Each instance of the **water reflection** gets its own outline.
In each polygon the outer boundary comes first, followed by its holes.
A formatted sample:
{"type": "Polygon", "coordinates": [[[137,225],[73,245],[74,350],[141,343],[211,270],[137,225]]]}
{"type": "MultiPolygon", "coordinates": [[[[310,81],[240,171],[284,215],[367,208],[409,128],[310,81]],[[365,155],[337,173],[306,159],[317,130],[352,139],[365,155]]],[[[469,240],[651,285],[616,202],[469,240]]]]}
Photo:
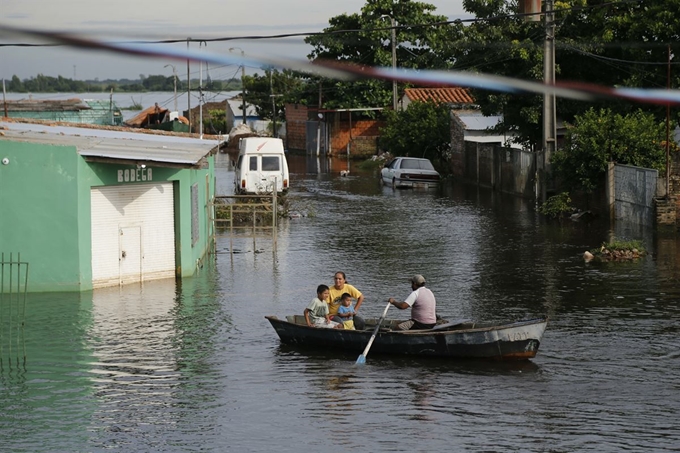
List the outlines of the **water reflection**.
{"type": "MultiPolygon", "coordinates": [[[[349,176],[340,177],[332,161],[327,168],[302,156],[292,158],[292,201],[315,215],[282,221],[275,254],[269,241],[257,241],[262,254],[242,244],[247,253],[231,254],[227,238],[218,237],[217,254],[197,275],[178,284],[170,280],[80,294],[31,294],[26,306],[25,367],[5,366],[0,381],[0,431],[6,451],[284,451],[350,449],[360,451],[672,451],[680,441],[673,423],[679,412],[678,335],[680,262],[674,236],[643,238],[653,256],[631,263],[584,263],[580,255],[613,234],[602,222],[553,224],[536,217],[530,202],[449,181],[434,191],[395,190],[380,185],[376,173],[351,167],[349,176]],[[454,318],[503,319],[548,314],[551,318],[536,360],[518,363],[445,360],[369,355],[366,366],[354,367],[356,355],[282,346],[264,316],[302,313],[319,283],[330,284],[335,270],[342,269],[366,297],[361,309],[367,317],[379,316],[388,296],[405,296],[409,289],[405,277],[422,272],[437,296],[440,314],[454,318]]],[[[217,155],[218,188],[231,189],[233,174],[226,156],[217,155]]]]}

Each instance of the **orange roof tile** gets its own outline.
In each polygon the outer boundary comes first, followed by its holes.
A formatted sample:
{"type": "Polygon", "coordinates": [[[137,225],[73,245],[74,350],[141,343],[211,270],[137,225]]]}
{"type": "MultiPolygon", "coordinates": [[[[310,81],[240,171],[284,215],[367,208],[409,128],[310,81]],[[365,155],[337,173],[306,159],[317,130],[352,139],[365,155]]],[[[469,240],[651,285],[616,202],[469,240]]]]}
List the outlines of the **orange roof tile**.
{"type": "Polygon", "coordinates": [[[460,104],[474,104],[475,101],[466,88],[456,87],[452,87],[448,88],[405,88],[405,94],[409,99],[411,101],[420,101],[425,102],[429,100],[439,103],[460,104]]]}

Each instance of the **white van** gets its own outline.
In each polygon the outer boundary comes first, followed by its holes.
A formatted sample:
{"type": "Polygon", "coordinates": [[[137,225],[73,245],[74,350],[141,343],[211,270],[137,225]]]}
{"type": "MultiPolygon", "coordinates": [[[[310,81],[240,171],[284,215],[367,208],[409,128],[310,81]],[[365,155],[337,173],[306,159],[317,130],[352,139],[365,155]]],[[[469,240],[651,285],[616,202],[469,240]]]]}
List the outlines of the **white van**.
{"type": "Polygon", "coordinates": [[[289,189],[289,172],[282,140],[277,138],[265,137],[248,137],[240,139],[239,145],[239,155],[235,167],[235,194],[259,194],[272,193],[276,190],[279,194],[289,189]]]}

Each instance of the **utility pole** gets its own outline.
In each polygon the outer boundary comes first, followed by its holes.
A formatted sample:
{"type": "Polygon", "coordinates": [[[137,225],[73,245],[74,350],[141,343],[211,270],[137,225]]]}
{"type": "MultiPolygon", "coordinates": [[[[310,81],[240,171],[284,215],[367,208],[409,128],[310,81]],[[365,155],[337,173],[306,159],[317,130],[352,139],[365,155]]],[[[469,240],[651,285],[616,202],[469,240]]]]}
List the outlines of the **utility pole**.
{"type": "MultiPolygon", "coordinates": [[[[666,173],[666,200],[670,199],[670,174],[671,170],[670,159],[670,103],[666,103],[666,173]]],[[[667,77],[667,90],[670,90],[671,84],[670,85],[671,77],[671,48],[669,43],[668,45],[668,54],[667,77]]]]}
{"type": "Polygon", "coordinates": [[[176,67],[171,64],[167,64],[163,67],[166,68],[169,66],[172,67],[173,71],[174,92],[174,111],[178,112],[177,95],[177,80],[176,67]]]}
{"type": "MultiPolygon", "coordinates": [[[[392,68],[394,72],[396,69],[396,21],[392,16],[388,15],[381,15],[379,19],[385,18],[389,18],[391,25],[391,48],[392,68]]],[[[393,87],[393,110],[396,111],[398,102],[397,95],[397,83],[395,78],[392,83],[393,87]]]]}
{"type": "MultiPolygon", "coordinates": [[[[187,58],[187,89],[188,111],[189,133],[192,129],[191,101],[190,95],[191,89],[190,65],[190,60],[187,58]]],[[[191,39],[189,36],[187,39],[187,50],[189,50],[189,43],[191,39]]]]}
{"type": "MultiPolygon", "coordinates": [[[[394,18],[390,17],[391,21],[391,35],[392,57],[392,66],[394,72],[396,69],[396,22],[394,18]]],[[[397,107],[397,82],[394,78],[392,83],[393,87],[393,109],[396,113],[397,107]]]]}
{"type": "MultiPolygon", "coordinates": [[[[202,69],[203,61],[199,61],[199,138],[203,140],[203,101],[202,80],[202,69]]],[[[207,43],[204,41],[199,41],[199,50],[204,43],[207,48],[207,43]]]]}
{"type": "Polygon", "coordinates": [[[316,156],[319,157],[320,153],[321,126],[321,121],[323,118],[323,114],[320,112],[322,104],[322,84],[319,80],[319,87],[318,106],[319,112],[318,110],[317,131],[316,156]]]}
{"type": "MultiPolygon", "coordinates": [[[[241,68],[242,94],[242,112],[243,110],[242,118],[242,122],[245,126],[246,122],[246,110],[245,87],[245,66],[242,61],[241,68]]],[[[228,48],[230,52],[236,49],[241,50],[241,57],[244,58],[244,52],[241,48],[237,47],[228,48]]]]}
{"type": "MultiPolygon", "coordinates": [[[[556,110],[555,95],[552,93],[545,93],[543,99],[543,149],[537,160],[536,185],[536,202],[545,202],[547,197],[547,177],[551,171],[551,158],[556,149],[556,110]]],[[[544,22],[545,26],[544,57],[543,63],[544,67],[544,83],[549,86],[554,86],[555,82],[555,34],[554,11],[554,0],[545,0],[544,22]]]]}
{"type": "Polygon", "coordinates": [[[273,89],[273,68],[274,67],[270,68],[270,96],[272,100],[272,111],[273,131],[273,135],[276,139],[277,135],[276,114],[276,106],[275,97],[273,89]]]}

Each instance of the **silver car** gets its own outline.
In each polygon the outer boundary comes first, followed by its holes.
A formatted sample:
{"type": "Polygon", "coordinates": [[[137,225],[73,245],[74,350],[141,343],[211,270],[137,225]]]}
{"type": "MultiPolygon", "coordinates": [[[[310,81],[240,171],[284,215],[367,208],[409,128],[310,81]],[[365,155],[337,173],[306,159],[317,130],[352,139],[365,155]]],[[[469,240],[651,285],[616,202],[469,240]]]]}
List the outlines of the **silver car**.
{"type": "Polygon", "coordinates": [[[381,179],[383,184],[390,185],[394,188],[412,188],[421,187],[425,188],[434,187],[440,182],[440,175],[434,168],[432,164],[429,160],[424,158],[402,157],[397,157],[387,163],[381,171],[381,179]]]}

